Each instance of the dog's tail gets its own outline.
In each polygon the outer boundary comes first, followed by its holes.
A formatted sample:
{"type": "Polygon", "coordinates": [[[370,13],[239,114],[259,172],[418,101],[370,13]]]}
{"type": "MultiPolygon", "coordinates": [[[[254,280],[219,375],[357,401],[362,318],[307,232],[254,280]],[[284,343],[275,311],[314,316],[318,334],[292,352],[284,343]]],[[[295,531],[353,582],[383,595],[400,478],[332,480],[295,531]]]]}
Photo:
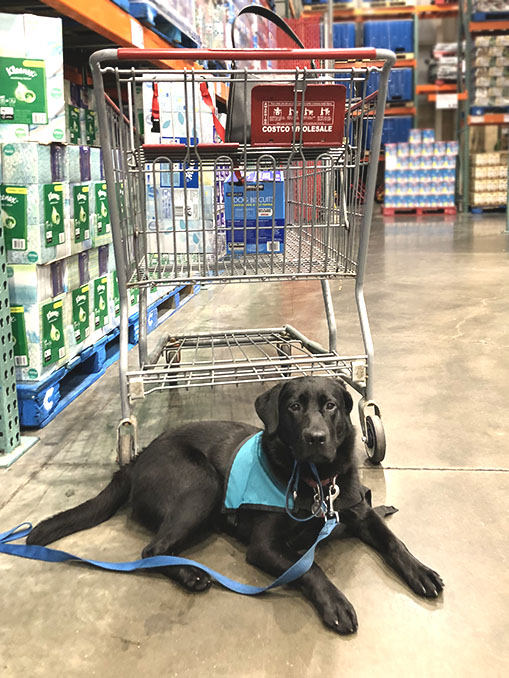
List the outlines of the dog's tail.
{"type": "Polygon", "coordinates": [[[115,473],[110,483],[94,498],[78,506],[55,515],[41,522],[31,531],[26,540],[27,544],[45,545],[73,533],[96,526],[112,517],[116,512],[128,499],[131,485],[129,467],[126,466],[115,473]]]}

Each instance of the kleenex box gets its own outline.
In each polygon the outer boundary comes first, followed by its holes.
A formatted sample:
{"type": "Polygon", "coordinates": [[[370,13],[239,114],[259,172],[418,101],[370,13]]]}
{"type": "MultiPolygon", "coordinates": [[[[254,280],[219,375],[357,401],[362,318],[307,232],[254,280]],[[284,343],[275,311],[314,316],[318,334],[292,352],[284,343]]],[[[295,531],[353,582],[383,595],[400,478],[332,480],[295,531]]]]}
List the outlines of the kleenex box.
{"type": "Polygon", "coordinates": [[[282,252],[284,247],[285,203],[284,181],[282,171],[252,171],[244,174],[244,182],[232,182],[230,177],[225,184],[225,203],[226,237],[228,250],[266,253],[271,252],[282,252]]]}
{"type": "Polygon", "coordinates": [[[0,186],[1,219],[5,230],[5,241],[8,262],[21,264],[32,263],[46,263],[70,254],[70,242],[65,230],[66,223],[67,185],[59,182],[47,184],[29,184],[25,186],[6,184],[0,186]]]}
{"type": "Polygon", "coordinates": [[[36,380],[58,368],[69,359],[68,348],[66,344],[65,311],[67,300],[65,277],[65,267],[62,260],[46,266],[32,265],[9,266],[7,270],[11,308],[12,329],[15,340],[15,353],[16,376],[18,381],[36,380]]]}
{"type": "Polygon", "coordinates": [[[52,144],[46,145],[35,142],[25,142],[23,143],[6,143],[2,147],[3,182],[10,184],[24,185],[31,184],[47,184],[66,180],[65,167],[66,147],[60,144],[52,144]]]}

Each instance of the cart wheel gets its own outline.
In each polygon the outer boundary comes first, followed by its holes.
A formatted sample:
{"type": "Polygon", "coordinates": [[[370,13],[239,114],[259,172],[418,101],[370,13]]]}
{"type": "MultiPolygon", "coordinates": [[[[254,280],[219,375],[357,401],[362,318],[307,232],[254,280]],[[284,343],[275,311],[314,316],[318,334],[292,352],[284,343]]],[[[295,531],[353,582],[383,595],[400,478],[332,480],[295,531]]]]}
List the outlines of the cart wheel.
{"type": "Polygon", "coordinates": [[[381,418],[377,414],[366,416],[365,423],[365,445],[366,451],[369,461],[373,464],[378,464],[384,459],[386,450],[386,441],[384,429],[381,418]]]}
{"type": "Polygon", "coordinates": [[[117,461],[121,467],[127,465],[136,457],[137,451],[137,426],[135,418],[131,417],[122,420],[119,425],[117,431],[117,461]]]}
{"type": "Polygon", "coordinates": [[[130,435],[125,434],[120,436],[118,442],[118,462],[121,467],[129,464],[133,456],[133,443],[132,439],[130,435]]]}

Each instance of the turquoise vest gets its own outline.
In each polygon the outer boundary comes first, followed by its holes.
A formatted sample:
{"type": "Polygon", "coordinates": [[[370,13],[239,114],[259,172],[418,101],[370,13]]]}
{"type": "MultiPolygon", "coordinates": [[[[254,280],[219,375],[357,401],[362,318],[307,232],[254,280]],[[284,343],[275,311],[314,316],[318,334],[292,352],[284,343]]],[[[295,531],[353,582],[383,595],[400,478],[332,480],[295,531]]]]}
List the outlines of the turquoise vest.
{"type": "MultiPolygon", "coordinates": [[[[286,488],[282,487],[274,480],[269,471],[267,461],[263,453],[261,442],[263,431],[262,431],[249,438],[242,444],[235,456],[226,479],[224,506],[225,511],[234,510],[241,507],[281,511],[285,511],[285,498],[286,488]]],[[[289,497],[289,508],[293,510],[293,498],[289,497]]]]}

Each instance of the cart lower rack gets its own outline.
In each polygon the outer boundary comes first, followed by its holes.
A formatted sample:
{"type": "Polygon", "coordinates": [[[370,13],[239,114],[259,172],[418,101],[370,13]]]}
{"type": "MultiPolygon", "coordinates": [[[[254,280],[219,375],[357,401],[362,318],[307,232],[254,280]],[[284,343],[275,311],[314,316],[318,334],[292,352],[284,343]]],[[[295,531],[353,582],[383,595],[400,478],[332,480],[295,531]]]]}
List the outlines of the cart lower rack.
{"type": "Polygon", "coordinates": [[[226,332],[188,334],[184,336],[168,336],[163,338],[150,362],[139,371],[128,373],[129,395],[131,400],[145,396],[154,391],[245,383],[277,381],[293,377],[315,375],[343,378],[347,382],[365,386],[367,357],[362,355],[347,357],[326,350],[319,345],[307,339],[293,327],[288,325],[282,328],[270,328],[259,330],[238,330],[226,332]],[[164,358],[162,364],[158,364],[158,355],[164,358]]]}

